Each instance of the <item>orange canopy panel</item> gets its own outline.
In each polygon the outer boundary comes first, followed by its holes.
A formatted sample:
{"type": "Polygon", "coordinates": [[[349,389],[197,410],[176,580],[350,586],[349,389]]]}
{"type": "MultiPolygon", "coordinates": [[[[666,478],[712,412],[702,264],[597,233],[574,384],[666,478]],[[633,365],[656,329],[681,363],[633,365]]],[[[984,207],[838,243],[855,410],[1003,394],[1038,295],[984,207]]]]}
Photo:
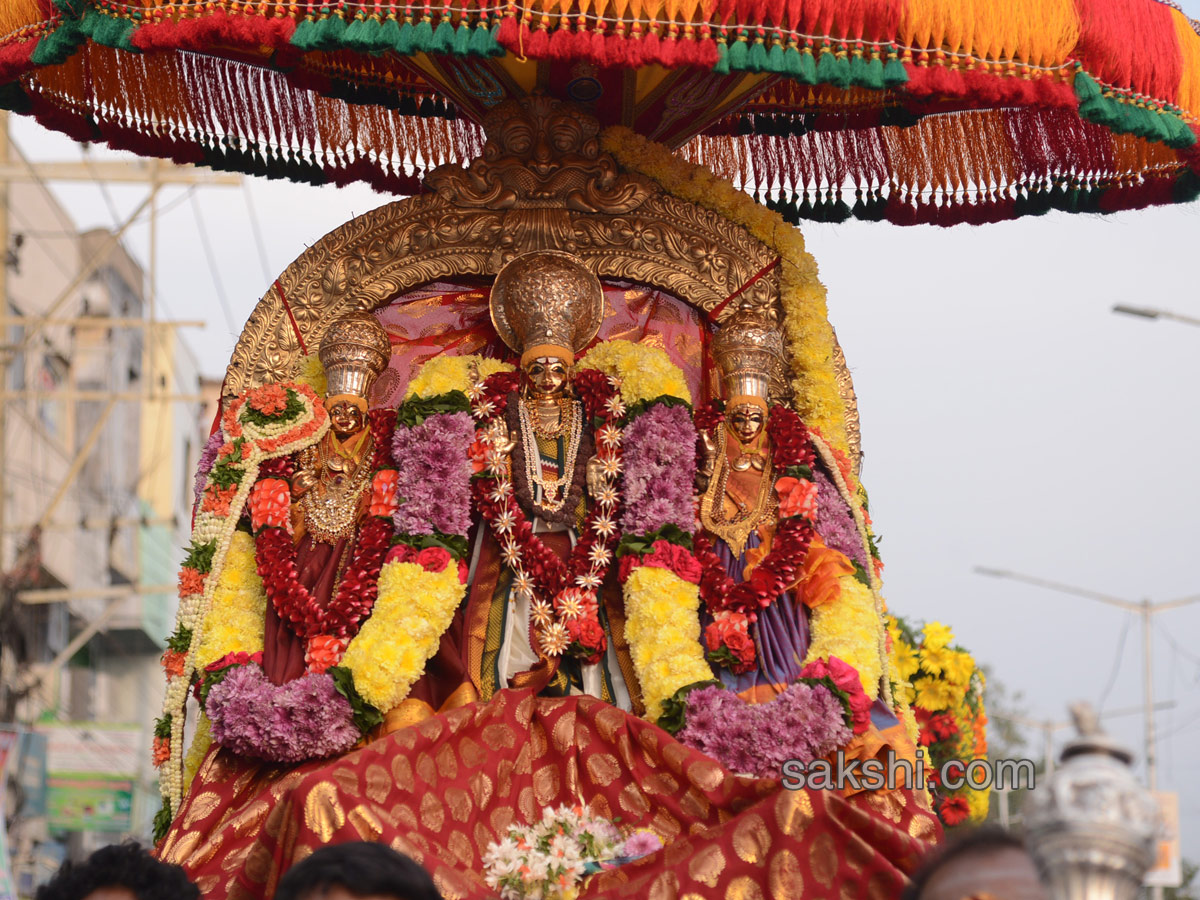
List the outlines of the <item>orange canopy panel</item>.
{"type": "Polygon", "coordinates": [[[78,139],[223,169],[317,183],[364,181],[387,193],[414,194],[430,166],[468,159],[482,149],[482,119],[502,100],[540,90],[576,102],[606,125],[627,125],[732,179],[793,220],[885,219],[903,223],[987,222],[1057,209],[1098,212],[1192,200],[1200,191],[1200,26],[1166,0],[664,0],[461,0],[443,5],[385,2],[274,3],[221,0],[7,0],[0,8],[0,103],[78,139]]]}

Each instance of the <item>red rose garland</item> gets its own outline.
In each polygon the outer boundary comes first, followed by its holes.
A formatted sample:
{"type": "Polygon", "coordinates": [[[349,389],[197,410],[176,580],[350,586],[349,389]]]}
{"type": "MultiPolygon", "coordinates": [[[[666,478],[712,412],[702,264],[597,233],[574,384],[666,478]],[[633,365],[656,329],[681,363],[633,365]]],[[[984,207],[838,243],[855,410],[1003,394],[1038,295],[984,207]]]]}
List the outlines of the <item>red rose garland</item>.
{"type": "MultiPolygon", "coordinates": [[[[811,505],[797,505],[798,514],[781,519],[777,527],[771,550],[746,581],[736,585],[704,534],[696,534],[695,553],[702,566],[701,595],[710,614],[716,617],[722,613],[740,614],[752,622],[756,620],[758,610],[767,608],[796,581],[815,532],[811,505]]],[[[796,413],[782,406],[776,406],[771,410],[767,427],[772,446],[775,471],[783,478],[791,478],[787,471],[795,467],[807,467],[810,473],[816,458],[805,426],[796,413]]]]}
{"type": "MultiPolygon", "coordinates": [[[[611,561],[617,537],[616,520],[618,510],[615,494],[594,505],[588,513],[576,543],[565,563],[534,534],[532,525],[514,496],[505,461],[488,457],[489,450],[482,448],[481,470],[473,485],[478,508],[502,547],[505,561],[517,572],[518,580],[527,576],[531,592],[543,612],[531,607],[530,638],[538,641],[548,655],[555,656],[567,649],[588,664],[598,663],[608,646],[599,618],[596,596],[611,561]],[[548,616],[552,608],[555,622],[548,616]]],[[[599,418],[601,430],[614,436],[612,441],[597,440],[597,457],[612,468],[613,478],[619,467],[619,432],[614,424],[619,406],[611,402],[617,390],[605,375],[591,369],[577,373],[574,384],[589,422],[599,418]]],[[[474,392],[473,404],[484,447],[488,446],[487,429],[497,418],[504,416],[510,398],[520,386],[520,372],[494,373],[474,392]]]]}
{"type": "MultiPolygon", "coordinates": [[[[342,640],[342,649],[371,611],[377,596],[379,574],[392,536],[391,514],[394,509],[394,498],[374,495],[395,486],[391,456],[391,436],[395,423],[396,410],[372,410],[368,416],[373,442],[370,514],[362,524],[349,561],[337,590],[327,607],[321,608],[309,590],[299,583],[296,547],[288,530],[269,514],[255,515],[264,524],[256,533],[256,557],[258,573],[262,578],[266,595],[281,619],[306,642],[321,636],[332,636],[342,640]]],[[[273,491],[270,480],[289,478],[295,465],[289,460],[280,460],[277,465],[263,467],[255,490],[273,491]]],[[[254,513],[257,498],[252,492],[250,503],[254,513]]]]}

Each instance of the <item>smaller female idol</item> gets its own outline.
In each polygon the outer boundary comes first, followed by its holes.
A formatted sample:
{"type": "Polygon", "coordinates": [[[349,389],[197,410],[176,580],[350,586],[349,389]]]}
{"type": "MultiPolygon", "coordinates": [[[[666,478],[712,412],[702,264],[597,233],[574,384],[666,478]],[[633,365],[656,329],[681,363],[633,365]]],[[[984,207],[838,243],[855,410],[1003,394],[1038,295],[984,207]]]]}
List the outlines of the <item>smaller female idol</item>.
{"type": "MultiPolygon", "coordinates": [[[[781,474],[774,471],[772,446],[766,425],[773,385],[781,385],[784,362],[783,339],[764,313],[743,308],[734,313],[713,337],[712,352],[721,374],[724,405],[724,422],[711,431],[700,430],[704,453],[699,475],[701,524],[728,576],[738,585],[747,580],[755,565],[768,555],[775,534],[779,503],[774,484],[781,474]]],[[[792,588],[757,612],[757,620],[748,630],[754,645],[755,667],[738,675],[722,665],[718,673],[725,685],[750,703],[767,702],[798,678],[809,644],[808,613],[792,588]]]]}

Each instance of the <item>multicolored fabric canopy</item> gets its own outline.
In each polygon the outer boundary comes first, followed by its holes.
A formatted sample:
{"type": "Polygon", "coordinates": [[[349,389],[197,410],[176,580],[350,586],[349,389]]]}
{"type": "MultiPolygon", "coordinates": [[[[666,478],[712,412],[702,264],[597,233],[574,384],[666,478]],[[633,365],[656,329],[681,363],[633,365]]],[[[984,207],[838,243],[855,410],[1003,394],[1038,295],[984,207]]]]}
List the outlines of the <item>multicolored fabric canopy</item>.
{"type": "Polygon", "coordinates": [[[0,102],[74,138],[214,167],[317,183],[363,181],[393,193],[414,193],[429,166],[473,157],[482,149],[481,121],[503,99],[540,90],[577,102],[607,125],[626,124],[731,178],[792,219],[885,219],[905,223],[987,222],[1055,209],[1106,211],[1190,200],[1200,193],[1200,27],[1167,1],[1155,0],[517,0],[264,2],[209,0],[7,0],[0,11],[0,102]]]}

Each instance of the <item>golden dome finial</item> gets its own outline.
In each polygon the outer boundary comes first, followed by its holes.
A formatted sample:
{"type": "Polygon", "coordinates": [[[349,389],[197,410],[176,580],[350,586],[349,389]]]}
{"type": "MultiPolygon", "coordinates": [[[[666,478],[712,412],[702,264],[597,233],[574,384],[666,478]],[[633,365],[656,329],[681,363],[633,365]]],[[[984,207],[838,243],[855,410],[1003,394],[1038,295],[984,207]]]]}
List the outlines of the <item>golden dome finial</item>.
{"type": "Polygon", "coordinates": [[[321,340],[318,355],[326,374],[327,384],[327,401],[330,405],[337,399],[361,400],[359,404],[365,410],[369,389],[376,378],[387,367],[391,353],[390,342],[386,331],[372,313],[354,312],[338,318],[327,330],[321,340]]]}
{"type": "Polygon", "coordinates": [[[599,280],[578,257],[562,251],[542,250],[519,255],[506,264],[497,276],[490,295],[490,310],[493,323],[499,335],[510,348],[521,355],[522,366],[530,359],[545,356],[561,357],[570,364],[597,334],[603,316],[604,296],[599,280]]]}
{"type": "Polygon", "coordinates": [[[766,310],[741,307],[728,317],[714,336],[712,346],[713,357],[721,372],[726,403],[728,407],[750,403],[767,410],[773,381],[778,383],[785,360],[782,337],[770,320],[766,310]]]}

